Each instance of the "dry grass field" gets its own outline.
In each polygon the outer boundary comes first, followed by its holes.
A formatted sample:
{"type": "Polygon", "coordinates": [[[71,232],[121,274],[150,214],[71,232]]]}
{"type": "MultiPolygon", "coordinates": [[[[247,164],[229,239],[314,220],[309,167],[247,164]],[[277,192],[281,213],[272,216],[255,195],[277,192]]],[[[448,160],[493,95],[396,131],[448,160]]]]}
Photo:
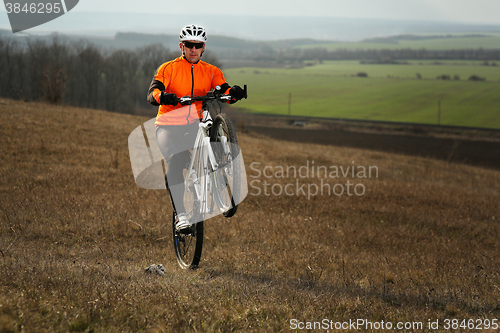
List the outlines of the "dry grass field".
{"type": "Polygon", "coordinates": [[[445,331],[445,319],[472,319],[484,329],[486,320],[500,319],[500,172],[428,159],[355,149],[271,140],[252,133],[238,133],[249,180],[249,194],[233,218],[216,217],[205,222],[206,237],[200,269],[185,272],[177,266],[173,252],[170,221],[171,210],[166,191],[142,190],[134,183],[128,155],[127,139],[130,132],[149,118],[75,108],[0,99],[0,332],[37,332],[234,331],[290,331],[292,318],[302,322],[342,323],[362,319],[377,323],[422,323],[422,328],[407,326],[406,331],[427,331],[428,322],[439,320],[439,330],[445,331]],[[280,169],[291,171],[312,163],[317,167],[332,167],[373,166],[378,172],[378,177],[360,178],[360,174],[324,178],[310,174],[307,178],[279,173],[280,169]],[[353,184],[341,195],[321,193],[307,197],[302,191],[338,186],[348,183],[358,184],[356,196],[353,184]],[[145,275],[144,268],[155,263],[165,265],[166,276],[145,275]]]}

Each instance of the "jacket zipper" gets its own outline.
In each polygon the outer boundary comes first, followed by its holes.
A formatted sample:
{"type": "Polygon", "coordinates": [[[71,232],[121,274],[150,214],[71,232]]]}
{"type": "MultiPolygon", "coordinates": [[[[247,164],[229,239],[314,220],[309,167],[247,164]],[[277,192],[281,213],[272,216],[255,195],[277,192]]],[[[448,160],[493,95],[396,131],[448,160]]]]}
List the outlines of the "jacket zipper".
{"type": "MultiPolygon", "coordinates": [[[[192,83],[191,96],[193,96],[194,92],[194,64],[191,65],[191,69],[192,83]]],[[[189,110],[188,115],[186,119],[187,121],[188,126],[189,124],[189,119],[191,111],[192,104],[189,105],[189,110]]]]}

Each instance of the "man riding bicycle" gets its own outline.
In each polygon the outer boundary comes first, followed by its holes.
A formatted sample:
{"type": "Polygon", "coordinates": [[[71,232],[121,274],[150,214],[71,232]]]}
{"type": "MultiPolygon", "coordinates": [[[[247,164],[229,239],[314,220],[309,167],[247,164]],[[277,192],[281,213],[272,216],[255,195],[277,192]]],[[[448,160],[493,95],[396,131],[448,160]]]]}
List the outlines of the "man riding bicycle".
{"type": "Polygon", "coordinates": [[[232,87],[227,83],[221,70],[217,67],[200,60],[205,48],[207,37],[205,29],[195,25],[188,25],[181,30],[179,38],[179,45],[182,55],[174,60],[164,63],[157,69],[149,89],[147,98],[149,103],[159,107],[156,119],[156,134],[159,148],[166,161],[166,174],[167,184],[177,216],[176,227],[178,231],[186,230],[191,227],[191,223],[186,217],[183,201],[184,191],[172,191],[170,187],[184,183],[183,168],[189,160],[189,151],[194,145],[199,122],[210,116],[202,114],[202,102],[197,102],[187,105],[178,104],[178,97],[193,95],[203,95],[219,86],[222,92],[231,94],[232,99],[230,104],[244,98],[244,90],[236,85],[232,87]]]}

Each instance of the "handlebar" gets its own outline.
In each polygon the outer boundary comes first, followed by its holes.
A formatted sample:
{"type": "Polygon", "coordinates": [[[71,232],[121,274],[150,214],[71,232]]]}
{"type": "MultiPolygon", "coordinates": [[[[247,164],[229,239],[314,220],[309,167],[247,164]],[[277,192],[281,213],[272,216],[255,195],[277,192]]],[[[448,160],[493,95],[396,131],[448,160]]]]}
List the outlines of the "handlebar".
{"type": "MultiPolygon", "coordinates": [[[[184,105],[188,105],[194,102],[199,101],[206,101],[215,100],[223,102],[229,101],[234,98],[229,94],[222,94],[220,86],[217,86],[214,91],[210,91],[204,96],[196,96],[190,95],[181,97],[177,99],[178,103],[184,105]]],[[[247,85],[244,85],[244,94],[243,98],[247,99],[247,85]]]]}

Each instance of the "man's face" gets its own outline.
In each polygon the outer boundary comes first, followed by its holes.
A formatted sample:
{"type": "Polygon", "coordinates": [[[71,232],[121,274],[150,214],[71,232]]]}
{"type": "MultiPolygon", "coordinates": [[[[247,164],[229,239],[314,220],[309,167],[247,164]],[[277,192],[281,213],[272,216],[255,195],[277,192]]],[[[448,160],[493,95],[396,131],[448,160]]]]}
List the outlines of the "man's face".
{"type": "Polygon", "coordinates": [[[184,41],[179,44],[181,51],[183,51],[185,58],[191,63],[195,63],[199,61],[201,57],[201,55],[205,49],[205,47],[204,43],[197,41],[184,41]],[[196,47],[200,47],[201,48],[196,48],[196,47]]]}

